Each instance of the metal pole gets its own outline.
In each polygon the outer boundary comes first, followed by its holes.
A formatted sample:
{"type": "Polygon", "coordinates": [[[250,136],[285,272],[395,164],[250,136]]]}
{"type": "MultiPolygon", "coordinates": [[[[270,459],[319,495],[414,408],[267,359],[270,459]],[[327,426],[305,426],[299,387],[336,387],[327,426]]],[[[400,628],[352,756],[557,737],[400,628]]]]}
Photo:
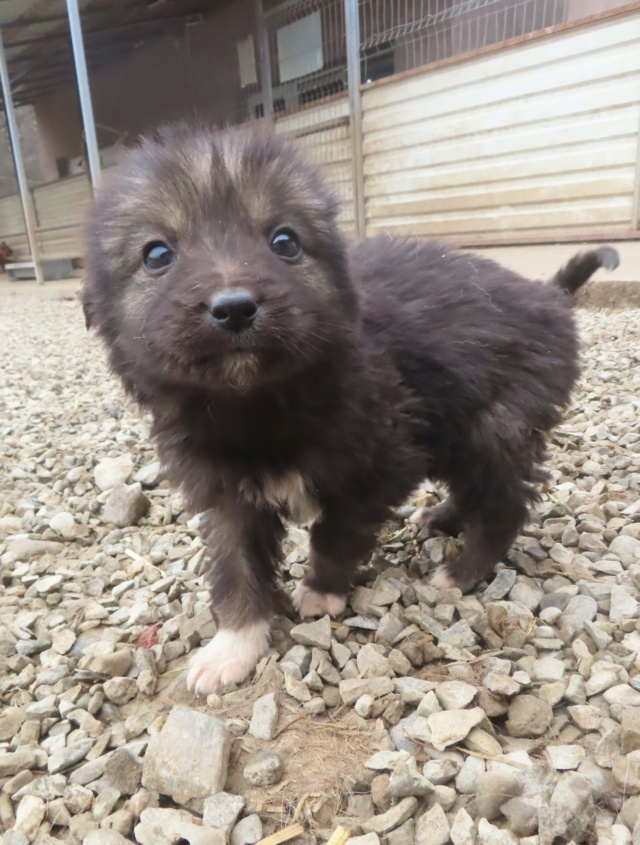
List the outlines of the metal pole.
{"type": "Polygon", "coordinates": [[[343,0],[344,4],[349,102],[352,144],[354,195],[356,233],[359,240],[366,236],[366,220],[364,186],[364,166],[362,116],[360,57],[360,28],[359,21],[358,0],[343,0]]]}
{"type": "Polygon", "coordinates": [[[257,30],[259,42],[260,74],[261,87],[263,102],[264,119],[268,122],[273,123],[273,103],[271,59],[269,40],[262,0],[256,0],[257,30]]]}
{"type": "Polygon", "coordinates": [[[631,225],[631,231],[636,232],[640,227],[640,121],[637,128],[636,149],[636,158],[634,172],[634,178],[632,200],[631,225]]]}
{"type": "Polygon", "coordinates": [[[66,4],[69,22],[79,95],[81,107],[91,183],[95,191],[99,184],[101,176],[101,167],[87,69],[78,3],[78,0],[66,0],[66,4]]]}
{"type": "Polygon", "coordinates": [[[21,198],[22,207],[31,257],[34,265],[36,280],[38,284],[43,284],[44,280],[41,265],[37,240],[37,227],[35,210],[31,193],[28,186],[20,144],[20,140],[11,90],[6,58],[2,36],[0,31],[0,75],[4,105],[14,162],[15,171],[21,198]]]}

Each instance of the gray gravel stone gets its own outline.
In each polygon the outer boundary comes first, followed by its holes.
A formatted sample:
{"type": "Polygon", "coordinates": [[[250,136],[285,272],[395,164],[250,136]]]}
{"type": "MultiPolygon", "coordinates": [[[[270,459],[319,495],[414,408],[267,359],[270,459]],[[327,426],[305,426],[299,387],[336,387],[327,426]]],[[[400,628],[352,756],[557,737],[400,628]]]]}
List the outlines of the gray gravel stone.
{"type": "Polygon", "coordinates": [[[457,813],[452,824],[450,834],[451,842],[455,845],[474,845],[476,836],[475,824],[466,809],[463,806],[457,813]]]}
{"type": "Polygon", "coordinates": [[[428,724],[431,731],[431,742],[437,750],[442,751],[449,746],[458,743],[467,737],[471,730],[486,719],[484,712],[481,708],[474,708],[467,710],[452,710],[435,713],[428,718],[428,724]]]}
{"type": "Polygon", "coordinates": [[[418,801],[413,797],[408,797],[403,799],[384,813],[373,817],[362,824],[362,827],[365,833],[374,833],[381,835],[387,833],[413,817],[418,806],[418,801]]]}
{"type": "Polygon", "coordinates": [[[508,594],[515,584],[517,574],[515,570],[509,569],[501,569],[496,575],[491,583],[484,592],[483,598],[485,602],[495,601],[503,598],[508,594]]]}
{"type": "Polygon", "coordinates": [[[206,799],[204,803],[203,823],[210,827],[223,832],[227,838],[228,838],[245,806],[245,800],[242,796],[221,792],[206,799]]]}
{"type": "Polygon", "coordinates": [[[615,555],[622,563],[624,567],[629,567],[640,562],[640,540],[630,536],[620,535],[613,539],[609,547],[609,551],[615,555]]]}
{"type": "Polygon", "coordinates": [[[556,839],[563,837],[568,841],[572,840],[577,843],[585,842],[594,823],[595,807],[591,790],[586,780],[579,774],[572,772],[562,776],[556,786],[549,802],[542,805],[539,811],[539,829],[540,845],[554,845],[556,839]]]}
{"type": "Polygon", "coordinates": [[[259,739],[270,740],[274,737],[278,720],[278,708],[275,693],[271,692],[259,697],[254,704],[253,708],[251,721],[247,732],[259,739]]]}
{"type": "Polygon", "coordinates": [[[501,812],[507,819],[509,829],[518,836],[532,836],[537,832],[539,823],[538,820],[539,810],[543,802],[543,798],[541,794],[533,796],[523,796],[515,797],[501,806],[501,812]]]}
{"type": "Polygon", "coordinates": [[[388,659],[381,653],[381,647],[373,644],[365,644],[359,651],[356,659],[359,675],[365,678],[393,677],[394,673],[390,666],[388,659]]]}
{"type": "Polygon", "coordinates": [[[593,621],[597,612],[597,601],[590,596],[578,595],[570,599],[559,621],[559,629],[565,636],[571,638],[579,631],[583,629],[585,621],[593,621]]]}
{"type": "Polygon", "coordinates": [[[328,615],[313,622],[303,623],[292,628],[290,634],[293,640],[298,643],[307,646],[317,647],[326,651],[329,649],[331,641],[331,629],[330,618],[328,615]]]}
{"type": "Polygon", "coordinates": [[[264,751],[253,754],[243,769],[243,776],[248,783],[254,786],[259,786],[263,787],[272,785],[276,783],[281,779],[284,769],[281,758],[276,753],[268,751],[264,751]]]}
{"type": "Polygon", "coordinates": [[[444,710],[460,710],[466,708],[475,699],[477,692],[476,687],[463,681],[446,681],[438,685],[435,691],[436,696],[441,706],[444,710]]]}
{"type": "Polygon", "coordinates": [[[38,758],[36,749],[30,748],[23,748],[13,752],[0,754],[0,777],[2,778],[14,775],[26,769],[34,768],[37,764],[38,758]]]}
{"type": "MultiPolygon", "coordinates": [[[[154,461],[139,469],[134,475],[132,479],[136,482],[138,482],[145,487],[156,487],[163,477],[163,472],[162,467],[159,461],[154,461]]],[[[126,481],[128,477],[122,480],[126,481]]]]}
{"type": "Polygon", "coordinates": [[[400,762],[393,769],[387,791],[388,796],[394,801],[410,796],[421,797],[433,792],[433,784],[418,771],[417,764],[414,758],[409,758],[408,760],[400,762]]]}
{"type": "Polygon", "coordinates": [[[354,679],[341,681],[339,685],[339,690],[343,703],[348,706],[353,705],[363,695],[370,695],[375,698],[379,698],[392,692],[394,687],[392,680],[386,677],[381,678],[363,679],[354,679]]]}
{"type": "Polygon", "coordinates": [[[104,780],[106,784],[115,788],[122,795],[132,795],[139,789],[142,775],[142,762],[124,747],[116,750],[106,763],[104,775],[104,780]]]}
{"type": "Polygon", "coordinates": [[[532,669],[532,678],[536,681],[542,683],[552,683],[561,679],[565,673],[565,666],[561,661],[553,657],[545,657],[534,662],[532,669]]]}
{"type": "Polygon", "coordinates": [[[476,807],[480,816],[490,821],[498,817],[501,812],[500,807],[511,799],[521,794],[523,790],[523,785],[520,779],[513,773],[489,771],[479,773],[476,784],[476,807]]]}
{"type": "Polygon", "coordinates": [[[518,845],[518,839],[509,831],[493,825],[485,818],[481,818],[478,824],[477,833],[477,841],[478,845],[518,845]]]}
{"type": "Polygon", "coordinates": [[[126,839],[122,834],[114,830],[104,829],[91,831],[83,841],[83,845],[129,845],[130,840],[126,839]]]}
{"type": "Polygon", "coordinates": [[[59,772],[65,771],[85,759],[94,744],[94,739],[81,740],[66,748],[61,753],[52,755],[47,762],[47,769],[50,775],[54,775],[59,772]]]}
{"type": "Polygon", "coordinates": [[[144,493],[140,484],[136,483],[131,485],[119,484],[112,489],[105,505],[103,513],[104,521],[122,528],[137,524],[147,513],[151,505],[150,501],[144,493]]]}
{"type": "Polygon", "coordinates": [[[514,737],[534,737],[541,736],[550,726],[553,715],[552,707],[541,699],[533,696],[519,695],[513,699],[508,712],[508,719],[506,725],[507,732],[514,737]]]}
{"type": "Polygon", "coordinates": [[[117,705],[122,705],[127,703],[137,695],[138,691],[138,687],[135,679],[126,677],[115,677],[106,681],[103,688],[106,696],[110,701],[117,705]]]}
{"type": "Polygon", "coordinates": [[[253,845],[263,838],[263,829],[260,817],[256,814],[247,816],[237,823],[231,833],[230,840],[230,845],[253,845]]]}
{"type": "Polygon", "coordinates": [[[422,743],[427,744],[432,742],[432,732],[427,718],[414,713],[407,717],[399,720],[397,724],[391,728],[389,735],[394,745],[398,751],[413,752],[417,750],[422,743]]]}
{"type": "Polygon", "coordinates": [[[2,840],[3,845],[29,845],[29,840],[24,833],[14,828],[12,828],[5,833],[2,840]]]}
{"type": "Polygon", "coordinates": [[[139,845],[174,845],[179,842],[191,845],[225,845],[226,841],[224,834],[209,827],[201,825],[198,818],[182,810],[167,808],[148,808],[142,811],[140,824],[135,827],[135,837],[139,845]]]}
{"type": "Polygon", "coordinates": [[[609,617],[610,621],[617,625],[622,624],[625,620],[639,617],[640,604],[623,585],[613,584],[611,588],[610,608],[609,617]]]}
{"type": "Polygon", "coordinates": [[[377,833],[372,832],[367,834],[359,836],[354,836],[347,839],[345,845],[380,845],[380,840],[377,833]]]}
{"type": "Polygon", "coordinates": [[[106,458],[95,466],[94,471],[94,479],[97,487],[102,491],[107,491],[119,485],[127,482],[135,466],[132,459],[128,454],[113,458],[106,458]]]}
{"type": "Polygon", "coordinates": [[[28,795],[21,799],[16,811],[14,827],[14,830],[25,835],[29,842],[34,840],[45,817],[46,807],[45,801],[41,798],[32,795],[28,795]]]}
{"type": "MultiPolygon", "coordinates": [[[[374,554],[345,614],[348,622],[334,629],[327,619],[296,626],[282,618],[274,626],[273,651],[257,672],[262,694],[277,693],[277,652],[286,651],[281,664],[305,689],[295,708],[321,732],[323,711],[338,707],[338,719],[347,718],[338,684],[352,708],[372,721],[362,725],[363,742],[378,750],[399,746],[420,754],[422,775],[403,754],[365,776],[343,765],[348,789],[354,776],[363,790],[349,805],[360,821],[392,808],[390,795],[429,781],[433,785],[413,815],[383,834],[385,845],[414,845],[415,817],[439,805],[449,818],[452,845],[474,845],[477,786],[500,772],[523,779],[525,792],[499,807],[501,816],[480,822],[475,845],[511,843],[514,835],[533,845],[540,811],[549,806],[556,782],[577,773],[588,785],[598,816],[586,833],[571,826],[557,837],[609,845],[640,845],[637,711],[640,693],[637,665],[640,586],[640,423],[637,312],[580,312],[585,370],[573,404],[550,444],[551,485],[508,555],[516,568],[500,569],[486,590],[462,597],[457,590],[436,590],[426,582],[427,570],[453,552],[454,543],[412,523],[398,524],[392,539],[374,554]],[[434,749],[429,718],[452,712],[472,713],[475,704],[496,724],[499,743],[484,719],[458,741],[481,757],[434,749]],[[289,632],[309,625],[317,633],[303,646],[289,632]],[[470,702],[446,695],[467,685],[478,690],[470,702]],[[525,699],[534,698],[532,719],[520,710],[525,699]],[[495,762],[506,752],[520,767],[495,762]]],[[[34,845],[89,841],[88,836],[132,838],[135,826],[143,844],[165,845],[167,831],[191,845],[223,844],[224,834],[199,823],[207,794],[184,805],[195,813],[179,819],[174,798],[139,786],[139,766],[163,728],[165,717],[148,698],[160,683],[169,701],[185,701],[183,668],[191,650],[216,633],[203,579],[204,555],[199,530],[203,515],[189,516],[181,496],[168,488],[147,432],[147,416],[138,414],[107,374],[100,348],[84,336],[77,304],[47,294],[47,324],[41,322],[42,298],[20,289],[2,303],[0,349],[7,377],[0,390],[5,416],[0,446],[1,487],[0,552],[4,591],[0,627],[0,692],[6,707],[0,714],[0,825],[9,828],[22,801],[30,796],[48,804],[34,845]],[[142,523],[121,528],[104,524],[104,507],[118,485],[143,485],[149,505],[142,523]],[[52,776],[45,773],[83,751],[87,756],[52,776]],[[48,366],[35,368],[45,337],[48,366]],[[138,648],[138,636],[150,637],[150,648],[138,648]],[[95,483],[112,461],[110,478],[95,483]]],[[[207,704],[228,719],[228,730],[252,748],[271,740],[248,733],[242,689],[213,696],[207,704]]],[[[287,538],[285,571],[303,578],[309,554],[309,535],[296,527],[287,538]]],[[[405,519],[434,495],[429,484],[400,513],[405,519]]],[[[182,755],[186,732],[166,746],[173,763],[182,755]]],[[[317,821],[329,830],[334,821],[323,808],[317,821]]]]}
{"type": "Polygon", "coordinates": [[[415,840],[416,845],[446,845],[450,837],[450,825],[443,809],[440,804],[436,804],[418,819],[416,823],[415,840]]]}
{"type": "Polygon", "coordinates": [[[586,756],[586,752],[584,748],[579,745],[549,745],[544,751],[550,766],[558,771],[563,771],[575,769],[582,763],[586,756]]]}
{"type": "Polygon", "coordinates": [[[206,797],[222,791],[226,780],[230,743],[230,735],[225,725],[220,720],[177,705],[172,710],[160,732],[152,737],[143,763],[142,784],[147,788],[172,797],[178,804],[196,809],[206,797]]]}
{"type": "Polygon", "coordinates": [[[359,697],[355,703],[354,709],[357,714],[363,718],[370,718],[372,714],[375,703],[374,697],[368,694],[366,694],[359,697]]]}
{"type": "Polygon", "coordinates": [[[431,760],[424,765],[423,774],[432,784],[437,785],[447,784],[453,780],[458,774],[461,767],[458,762],[447,758],[431,760]]]}

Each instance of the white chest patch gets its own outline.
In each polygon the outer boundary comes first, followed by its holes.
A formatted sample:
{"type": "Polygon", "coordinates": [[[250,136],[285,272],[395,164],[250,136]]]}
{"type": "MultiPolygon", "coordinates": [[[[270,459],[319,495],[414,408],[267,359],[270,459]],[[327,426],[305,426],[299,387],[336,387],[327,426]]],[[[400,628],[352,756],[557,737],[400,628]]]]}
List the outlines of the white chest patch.
{"type": "Polygon", "coordinates": [[[267,476],[263,478],[261,487],[250,483],[242,486],[245,494],[255,505],[272,507],[278,510],[284,510],[293,521],[300,525],[307,525],[313,523],[320,514],[320,508],[317,502],[309,492],[303,476],[296,472],[289,472],[279,476],[267,476]]]}

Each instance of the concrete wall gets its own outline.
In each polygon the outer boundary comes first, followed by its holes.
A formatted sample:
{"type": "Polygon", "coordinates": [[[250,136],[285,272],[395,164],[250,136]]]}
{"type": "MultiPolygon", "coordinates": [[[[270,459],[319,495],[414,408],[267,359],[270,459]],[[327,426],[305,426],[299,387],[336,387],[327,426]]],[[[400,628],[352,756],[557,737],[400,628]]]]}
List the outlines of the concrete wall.
{"type": "MultiPolygon", "coordinates": [[[[40,134],[34,110],[31,106],[24,106],[16,109],[16,114],[21,142],[21,147],[28,183],[32,187],[42,183],[45,178],[45,147],[40,134]]],[[[14,168],[10,142],[5,116],[1,112],[0,117],[0,198],[17,193],[18,189],[14,168]]]]}
{"type": "MultiPolygon", "coordinates": [[[[96,122],[110,129],[98,128],[99,144],[107,147],[126,134],[131,140],[162,122],[185,117],[212,121],[218,124],[243,122],[248,116],[246,93],[240,87],[236,42],[255,32],[255,5],[253,0],[235,0],[224,8],[175,36],[148,40],[130,53],[91,75],[91,85],[96,122]]],[[[455,7],[461,0],[438,0],[437,11],[453,11],[453,16],[424,31],[398,36],[398,29],[409,22],[414,4],[398,3],[394,0],[369,0],[361,6],[363,39],[393,31],[394,69],[396,73],[531,31],[568,19],[575,19],[622,5],[627,0],[556,0],[552,3],[514,4],[513,0],[501,0],[490,8],[455,16],[455,7]]],[[[56,159],[82,155],[81,122],[75,86],[69,86],[36,102],[34,106],[43,141],[41,159],[42,177],[46,180],[57,179],[56,159]]],[[[342,7],[337,0],[324,8],[323,17],[326,63],[341,64],[344,41],[342,7]]],[[[272,55],[275,85],[277,81],[277,59],[272,55]]],[[[266,0],[265,9],[278,5],[279,0],[266,0]]]]}
{"type": "Polygon", "coordinates": [[[569,29],[504,50],[488,52],[461,62],[425,68],[423,72],[376,83],[364,91],[362,105],[367,234],[382,232],[450,238],[462,244],[548,242],[558,239],[626,237],[637,232],[637,152],[640,109],[640,11],[569,29]]]}
{"type": "MultiPolygon", "coordinates": [[[[236,42],[254,31],[255,7],[252,0],[237,0],[232,4],[201,23],[188,25],[183,33],[149,40],[120,59],[91,74],[90,83],[100,146],[109,146],[125,135],[130,140],[164,122],[184,118],[190,118],[219,123],[240,122],[246,117],[245,97],[240,87],[236,42]]],[[[56,159],[82,155],[81,120],[75,87],[70,86],[33,103],[46,149],[47,179],[57,179],[56,159]]]]}

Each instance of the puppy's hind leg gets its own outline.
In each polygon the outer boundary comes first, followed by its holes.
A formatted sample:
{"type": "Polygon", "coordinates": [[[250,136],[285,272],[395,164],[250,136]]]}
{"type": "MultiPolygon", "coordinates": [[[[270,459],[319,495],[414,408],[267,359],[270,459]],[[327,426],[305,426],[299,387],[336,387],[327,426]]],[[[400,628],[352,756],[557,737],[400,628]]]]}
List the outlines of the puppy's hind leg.
{"type": "Polygon", "coordinates": [[[433,532],[452,536],[456,536],[463,530],[464,521],[452,492],[445,501],[435,506],[419,508],[411,517],[410,521],[422,528],[426,527],[433,532]]]}
{"type": "Polygon", "coordinates": [[[346,595],[356,566],[375,546],[376,526],[359,522],[358,517],[346,502],[343,507],[336,505],[324,512],[322,517],[311,528],[311,570],[296,587],[293,594],[294,605],[302,617],[317,616],[328,614],[332,616],[340,615],[346,607],[346,595]]]}
{"type": "Polygon", "coordinates": [[[278,516],[270,511],[260,510],[249,505],[228,505],[214,514],[209,540],[209,579],[214,613],[219,628],[212,640],[192,657],[187,677],[188,688],[197,694],[209,694],[222,685],[241,682],[247,677],[268,647],[270,621],[273,611],[276,580],[276,568],[279,561],[284,528],[278,516]]]}
{"type": "Polygon", "coordinates": [[[437,587],[457,586],[464,592],[469,591],[481,581],[490,577],[496,566],[505,556],[527,518],[528,506],[533,494],[523,482],[510,483],[492,479],[482,484],[472,497],[468,497],[464,535],[464,546],[462,552],[454,561],[439,568],[434,575],[432,584],[437,587]]]}

